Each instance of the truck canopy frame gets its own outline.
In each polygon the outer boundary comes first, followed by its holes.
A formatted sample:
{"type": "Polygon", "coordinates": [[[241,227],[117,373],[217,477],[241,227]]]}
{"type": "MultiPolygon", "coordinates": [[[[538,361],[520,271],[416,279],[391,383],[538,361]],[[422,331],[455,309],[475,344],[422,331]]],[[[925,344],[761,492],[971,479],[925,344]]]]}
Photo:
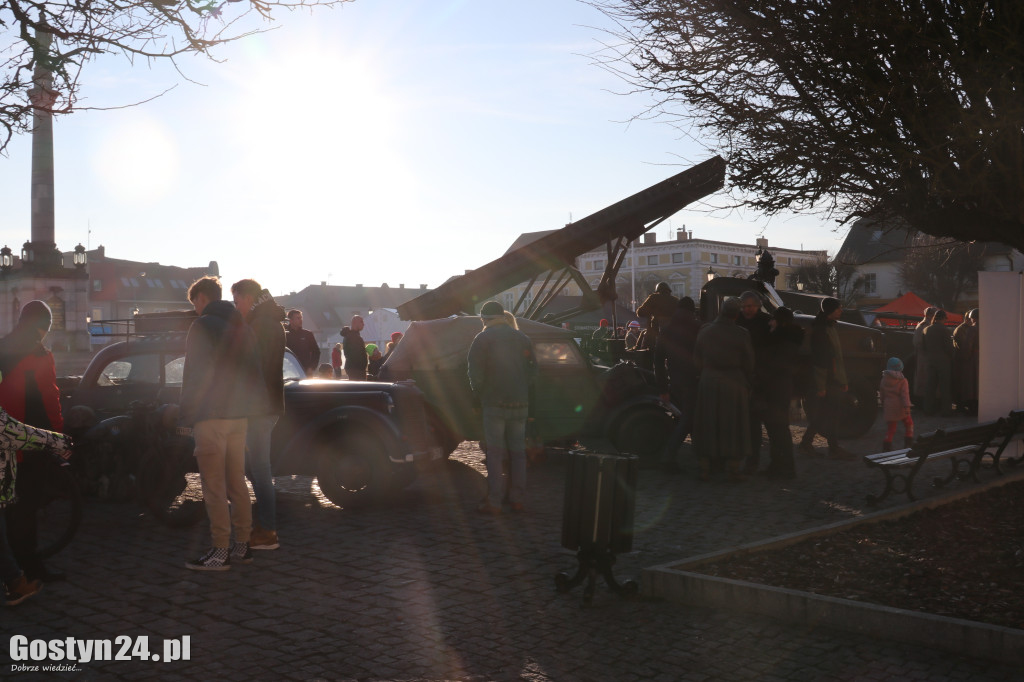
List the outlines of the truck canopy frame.
{"type": "Polygon", "coordinates": [[[477,306],[499,293],[525,282],[530,283],[511,311],[518,317],[539,320],[553,299],[572,280],[584,293],[579,306],[545,319],[547,323],[556,324],[617,298],[614,283],[630,243],[689,204],[724,187],[725,160],[716,156],[509,253],[483,266],[446,282],[437,288],[399,306],[398,313],[402,320],[425,320],[442,318],[461,313],[473,314],[477,306]],[[574,264],[575,258],[606,243],[608,256],[604,273],[595,293],[574,264]],[[546,272],[540,290],[530,303],[526,303],[526,295],[546,272]]]}

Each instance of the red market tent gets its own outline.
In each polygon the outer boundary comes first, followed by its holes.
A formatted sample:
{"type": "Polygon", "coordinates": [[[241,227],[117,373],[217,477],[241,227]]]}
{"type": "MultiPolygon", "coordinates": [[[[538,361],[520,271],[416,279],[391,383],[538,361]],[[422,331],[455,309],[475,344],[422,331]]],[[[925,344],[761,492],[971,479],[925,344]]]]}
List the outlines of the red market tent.
{"type": "MultiPolygon", "coordinates": [[[[883,326],[906,326],[913,329],[923,318],[923,311],[932,305],[913,292],[909,292],[881,307],[870,312],[876,316],[876,324],[883,326]]],[[[963,320],[963,316],[947,311],[946,326],[958,326],[963,320]]]]}

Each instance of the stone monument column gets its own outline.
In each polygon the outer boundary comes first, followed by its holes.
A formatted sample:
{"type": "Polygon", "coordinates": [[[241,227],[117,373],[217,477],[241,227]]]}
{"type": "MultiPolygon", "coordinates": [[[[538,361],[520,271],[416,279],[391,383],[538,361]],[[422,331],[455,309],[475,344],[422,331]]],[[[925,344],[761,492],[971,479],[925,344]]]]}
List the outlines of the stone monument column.
{"type": "Polygon", "coordinates": [[[54,180],[53,129],[52,109],[57,97],[53,84],[52,72],[38,58],[38,54],[48,54],[52,39],[51,34],[37,31],[36,37],[40,45],[33,75],[33,87],[27,92],[33,107],[31,188],[31,239],[28,247],[31,252],[30,258],[39,266],[59,264],[60,254],[56,250],[55,235],[54,180]]]}

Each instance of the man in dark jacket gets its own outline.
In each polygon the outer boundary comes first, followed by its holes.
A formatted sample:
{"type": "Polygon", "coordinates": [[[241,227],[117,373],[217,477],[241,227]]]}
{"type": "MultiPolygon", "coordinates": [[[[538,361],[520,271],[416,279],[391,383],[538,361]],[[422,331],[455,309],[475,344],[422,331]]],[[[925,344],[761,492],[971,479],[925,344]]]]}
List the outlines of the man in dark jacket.
{"type": "Polygon", "coordinates": [[[288,327],[286,335],[286,345],[295,355],[308,377],[314,377],[320,362],[320,349],[312,332],[303,328],[303,314],[301,310],[293,309],[288,312],[288,327]]]}
{"type": "MultiPolygon", "coordinates": [[[[33,300],[25,305],[12,332],[0,341],[0,405],[15,419],[34,427],[60,432],[64,429],[53,354],[41,344],[50,327],[52,318],[50,309],[43,301],[33,300]]],[[[29,580],[56,581],[64,578],[64,574],[47,571],[37,553],[37,515],[44,493],[46,468],[40,457],[22,458],[20,452],[17,457],[19,471],[16,481],[17,503],[8,507],[5,512],[9,544],[16,560],[29,580]]]]}
{"type": "Polygon", "coordinates": [[[202,557],[186,562],[186,567],[195,570],[227,570],[231,563],[250,563],[252,558],[249,542],[252,524],[252,511],[245,479],[245,443],[248,417],[268,414],[267,388],[260,367],[260,359],[252,333],[232,303],[221,300],[221,284],[215,277],[202,277],[189,288],[188,296],[199,316],[188,331],[180,401],[182,426],[192,427],[205,505],[210,520],[212,547],[202,557]],[[232,527],[235,534],[235,543],[231,544],[232,527]]]}
{"type": "Polygon", "coordinates": [[[253,486],[256,499],[255,521],[250,538],[250,548],[254,550],[273,550],[279,547],[276,526],[276,502],[270,458],[271,432],[284,411],[284,398],[282,374],[283,355],[285,351],[284,308],[276,304],[270,292],[251,279],[243,279],[232,285],[231,290],[236,308],[242,313],[255,338],[268,400],[267,414],[249,417],[246,436],[246,469],[253,486]]]}
{"type": "Polygon", "coordinates": [[[810,402],[809,424],[801,441],[800,450],[805,454],[812,455],[817,454],[813,447],[813,438],[819,432],[827,438],[829,455],[841,458],[850,458],[854,456],[838,444],[838,424],[841,417],[844,393],[848,392],[848,383],[842,350],[836,324],[842,313],[842,306],[836,298],[828,297],[821,301],[821,311],[812,323],[810,338],[812,369],[815,393],[810,402]]]}
{"type": "Polygon", "coordinates": [[[741,314],[735,323],[749,332],[755,356],[755,363],[753,384],[749,405],[750,413],[749,424],[751,449],[746,459],[745,473],[749,475],[757,472],[759,465],[762,436],[762,424],[766,422],[769,384],[768,375],[771,358],[770,339],[771,330],[770,325],[771,316],[763,310],[761,298],[755,291],[747,290],[740,295],[741,314]]]}
{"type": "Polygon", "coordinates": [[[351,320],[350,326],[343,327],[340,333],[343,339],[343,354],[345,358],[345,371],[348,379],[361,381],[366,380],[366,373],[369,359],[366,349],[366,345],[360,334],[365,326],[363,318],[359,315],[354,315],[351,320]]]}
{"type": "Polygon", "coordinates": [[[696,309],[694,301],[689,297],[682,297],[674,314],[661,330],[656,343],[654,354],[654,371],[662,400],[672,403],[681,413],[681,417],[667,443],[661,458],[662,467],[670,471],[679,471],[677,454],[680,447],[692,430],[693,414],[696,402],[698,375],[693,355],[695,345],[700,326],[695,314],[696,309]]]}
{"type": "Polygon", "coordinates": [[[513,512],[524,511],[526,480],[526,422],[528,415],[529,389],[537,370],[532,343],[528,337],[517,329],[514,316],[507,315],[498,301],[489,301],[481,307],[480,315],[484,328],[474,339],[468,353],[468,375],[471,388],[482,407],[483,427],[486,443],[486,462],[488,485],[487,498],[480,503],[478,511],[485,514],[501,514],[505,491],[503,476],[503,461],[508,458],[508,498],[513,512]]]}
{"type": "Polygon", "coordinates": [[[659,282],[656,286],[655,292],[647,297],[636,312],[637,316],[643,318],[649,318],[642,348],[652,348],[656,347],[656,341],[660,326],[668,323],[675,311],[678,304],[678,298],[672,295],[670,285],[666,282],[659,282]]]}
{"type": "Polygon", "coordinates": [[[784,478],[794,478],[796,474],[793,453],[792,435],[790,431],[790,405],[794,390],[794,377],[797,370],[799,350],[804,337],[804,330],[794,323],[794,316],[791,310],[781,306],[775,312],[771,321],[771,352],[768,364],[766,397],[765,426],[769,438],[770,456],[769,465],[762,473],[771,477],[784,478]]]}

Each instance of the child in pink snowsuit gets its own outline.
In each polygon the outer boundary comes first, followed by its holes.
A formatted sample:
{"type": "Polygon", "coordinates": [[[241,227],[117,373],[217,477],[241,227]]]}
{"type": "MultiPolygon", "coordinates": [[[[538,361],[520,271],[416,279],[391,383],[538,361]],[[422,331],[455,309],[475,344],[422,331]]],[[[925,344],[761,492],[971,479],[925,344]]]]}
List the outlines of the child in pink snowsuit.
{"type": "Polygon", "coordinates": [[[904,447],[908,448],[912,445],[914,434],[914,426],[911,414],[911,404],[908,381],[902,373],[904,365],[900,358],[893,357],[888,360],[879,388],[882,403],[883,417],[887,424],[887,431],[882,451],[892,451],[893,439],[899,422],[903,422],[905,430],[904,447]]]}

